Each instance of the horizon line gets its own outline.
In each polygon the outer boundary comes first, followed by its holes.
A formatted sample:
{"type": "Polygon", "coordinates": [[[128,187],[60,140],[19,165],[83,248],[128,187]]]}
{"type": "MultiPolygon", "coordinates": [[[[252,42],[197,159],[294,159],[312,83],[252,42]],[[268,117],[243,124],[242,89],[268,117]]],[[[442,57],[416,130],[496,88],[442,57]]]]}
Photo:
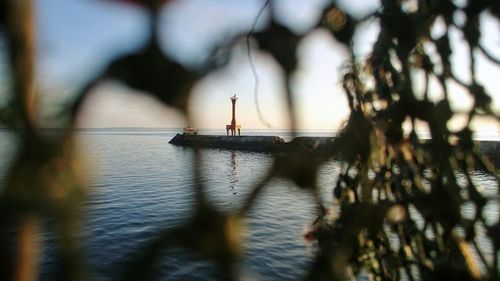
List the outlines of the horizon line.
{"type": "MultiPolygon", "coordinates": [[[[77,127],[73,128],[57,127],[38,127],[35,129],[42,130],[65,130],[100,129],[182,129],[186,127],[126,127],[116,126],[114,127],[77,127]]],[[[288,131],[292,131],[291,129],[275,128],[247,128],[244,130],[271,130],[288,131]]],[[[336,131],[340,129],[310,129],[302,128],[295,131],[336,131]]],[[[225,130],[225,128],[196,128],[199,130],[225,130]]],[[[23,129],[25,128],[20,128],[0,127],[0,130],[8,130],[23,129]]]]}

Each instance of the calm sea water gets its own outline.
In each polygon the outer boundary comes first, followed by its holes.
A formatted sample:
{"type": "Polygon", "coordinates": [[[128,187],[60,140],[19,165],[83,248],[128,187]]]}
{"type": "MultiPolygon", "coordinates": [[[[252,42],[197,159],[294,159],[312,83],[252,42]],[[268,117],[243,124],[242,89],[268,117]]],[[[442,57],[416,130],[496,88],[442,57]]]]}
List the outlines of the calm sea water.
{"type": "MultiPolygon", "coordinates": [[[[191,213],[194,207],[194,179],[192,151],[188,148],[177,147],[167,143],[177,133],[173,131],[115,130],[79,132],[79,143],[92,167],[89,184],[89,194],[83,226],[83,238],[87,263],[92,280],[112,280],[122,269],[122,262],[136,254],[138,249],[160,231],[181,225],[191,213]]],[[[312,222],[316,217],[313,200],[310,193],[297,189],[292,183],[282,180],[273,180],[263,192],[249,214],[247,240],[241,268],[243,274],[255,280],[297,280],[303,275],[312,260],[310,250],[302,238],[304,226],[312,222]]],[[[242,202],[271,164],[271,156],[263,154],[217,150],[203,150],[203,179],[206,184],[208,198],[218,208],[229,211],[241,207],[242,202]]],[[[211,280],[218,275],[213,265],[180,248],[165,253],[158,268],[159,272],[168,273],[168,280],[211,280]]],[[[48,227],[43,234],[44,246],[41,269],[43,280],[51,280],[57,265],[55,236],[48,227]]],[[[0,173],[4,174],[13,151],[15,140],[9,133],[1,132],[0,152],[5,158],[0,164],[0,173]]],[[[334,173],[335,165],[324,166],[323,179],[328,186],[333,186],[333,178],[325,175],[334,173]]]]}
{"type": "MultiPolygon", "coordinates": [[[[92,280],[110,280],[123,270],[122,262],[137,254],[138,249],[153,237],[158,231],[171,229],[182,224],[190,215],[194,207],[194,178],[192,152],[189,148],[176,147],[167,143],[176,132],[161,130],[121,130],[88,131],[79,133],[79,147],[84,151],[91,166],[88,197],[82,235],[89,274],[92,280]]],[[[241,264],[242,273],[251,280],[299,280],[307,270],[312,260],[311,250],[302,239],[304,226],[311,223],[316,217],[312,195],[295,187],[291,182],[275,179],[267,186],[248,216],[248,228],[246,249],[241,264]]],[[[209,200],[219,208],[227,211],[238,209],[258,180],[264,175],[271,164],[272,159],[270,155],[236,151],[203,150],[203,179],[206,184],[209,200]]],[[[157,268],[160,273],[170,277],[161,280],[212,280],[218,275],[213,266],[181,248],[165,252],[157,268]]],[[[57,248],[54,235],[48,227],[43,233],[42,280],[51,280],[58,261],[54,253],[57,248]]],[[[324,165],[319,173],[324,198],[329,199],[339,168],[332,162],[324,165]]],[[[5,156],[0,163],[0,178],[4,174],[13,151],[15,140],[9,133],[1,132],[0,155],[5,156]]],[[[320,132],[304,132],[313,135],[328,135],[320,132]]],[[[254,134],[271,134],[255,130],[254,134]]],[[[488,185],[488,178],[483,180],[488,185]]],[[[499,212],[497,208],[491,212],[499,212]]]]}

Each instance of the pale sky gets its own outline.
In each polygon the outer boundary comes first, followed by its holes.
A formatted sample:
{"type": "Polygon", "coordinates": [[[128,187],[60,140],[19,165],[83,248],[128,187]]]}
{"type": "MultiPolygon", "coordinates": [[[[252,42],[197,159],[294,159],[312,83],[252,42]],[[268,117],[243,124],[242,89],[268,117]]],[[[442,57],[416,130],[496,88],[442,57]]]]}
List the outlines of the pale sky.
{"type": "MultiPolygon", "coordinates": [[[[37,0],[36,10],[38,35],[38,76],[43,95],[40,99],[46,116],[71,99],[75,88],[79,87],[112,58],[135,50],[144,43],[146,37],[147,19],[145,13],[138,7],[95,0],[37,0]]],[[[166,54],[187,67],[194,67],[204,60],[207,50],[220,40],[249,29],[264,0],[184,0],[174,1],[165,7],[162,16],[162,46],[166,54]]],[[[347,58],[347,52],[324,30],[317,30],[306,37],[298,48],[299,67],[294,77],[293,88],[297,100],[300,129],[337,129],[348,116],[348,107],[339,82],[338,69],[347,58]]],[[[266,127],[259,119],[254,101],[254,81],[243,40],[232,49],[230,62],[225,67],[201,80],[194,88],[190,105],[193,112],[194,127],[203,128],[225,128],[231,117],[229,96],[236,94],[239,98],[237,105],[237,121],[245,128],[259,129],[266,127]]],[[[181,127],[187,124],[178,113],[159,104],[144,94],[134,92],[116,83],[111,82],[103,84],[94,92],[86,105],[79,124],[83,127],[181,127]]],[[[258,98],[263,117],[275,129],[287,129],[287,124],[283,99],[284,89],[281,70],[269,55],[255,49],[252,53],[260,81],[258,98]]],[[[282,0],[277,2],[278,20],[298,33],[306,31],[315,23],[326,0],[282,0]]],[[[500,90],[500,69],[480,56],[478,77],[495,100],[495,110],[499,110],[500,90]]],[[[355,37],[355,53],[361,57],[367,55],[377,35],[378,23],[374,21],[360,26],[355,37]]],[[[500,28],[498,22],[487,18],[483,19],[483,40],[491,52],[500,59],[500,28]]],[[[456,68],[459,76],[467,81],[468,67],[463,55],[468,51],[461,43],[461,35],[453,35],[454,61],[463,67],[456,68]]],[[[378,0],[344,1],[339,3],[360,16],[375,10],[380,5],[378,0]]],[[[467,108],[470,98],[458,87],[454,87],[453,107],[459,109],[467,108]]],[[[483,122],[485,130],[498,130],[498,124],[483,122]]],[[[259,24],[260,28],[269,21],[269,13],[264,13],[259,24]]],[[[435,98],[439,98],[440,93],[436,91],[435,98]]]]}

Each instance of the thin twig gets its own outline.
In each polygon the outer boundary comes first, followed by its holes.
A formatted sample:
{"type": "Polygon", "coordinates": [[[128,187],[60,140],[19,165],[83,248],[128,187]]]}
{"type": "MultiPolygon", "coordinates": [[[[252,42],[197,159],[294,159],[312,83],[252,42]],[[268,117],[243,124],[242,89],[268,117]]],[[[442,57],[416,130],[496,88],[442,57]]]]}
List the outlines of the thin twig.
{"type": "Polygon", "coordinates": [[[480,44],[478,44],[478,46],[480,50],[488,59],[497,64],[500,64],[500,59],[496,58],[490,53],[480,44]]]}
{"type": "Polygon", "coordinates": [[[258,97],[259,79],[257,71],[255,66],[253,60],[251,52],[250,39],[251,36],[255,31],[256,26],[260,17],[270,3],[270,0],[266,0],[264,4],[257,15],[252,25],[251,29],[248,33],[246,37],[247,52],[249,61],[254,79],[255,83],[254,84],[254,101],[258,116],[262,124],[263,124],[268,128],[273,128],[265,119],[260,108],[259,103],[258,97]]]}

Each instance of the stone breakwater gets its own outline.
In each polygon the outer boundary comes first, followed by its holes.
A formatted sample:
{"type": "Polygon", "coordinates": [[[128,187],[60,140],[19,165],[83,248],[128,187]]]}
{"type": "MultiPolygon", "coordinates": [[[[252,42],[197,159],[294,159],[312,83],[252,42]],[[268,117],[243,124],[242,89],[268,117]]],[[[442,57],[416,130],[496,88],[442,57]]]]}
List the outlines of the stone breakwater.
{"type": "MultiPolygon", "coordinates": [[[[331,152],[331,148],[334,141],[334,137],[298,137],[289,142],[285,142],[283,138],[276,136],[235,136],[213,135],[185,135],[178,134],[168,142],[171,144],[182,146],[197,146],[203,148],[209,148],[235,150],[275,153],[285,150],[285,146],[289,146],[300,147],[315,154],[321,154],[331,152]]],[[[479,147],[482,152],[487,155],[497,168],[500,163],[500,142],[496,141],[479,141],[479,147]]]]}
{"type": "Polygon", "coordinates": [[[210,148],[234,150],[238,150],[260,152],[276,152],[285,142],[282,138],[275,136],[235,136],[213,135],[190,135],[178,134],[168,142],[171,144],[182,146],[196,146],[204,148],[210,148]]]}

